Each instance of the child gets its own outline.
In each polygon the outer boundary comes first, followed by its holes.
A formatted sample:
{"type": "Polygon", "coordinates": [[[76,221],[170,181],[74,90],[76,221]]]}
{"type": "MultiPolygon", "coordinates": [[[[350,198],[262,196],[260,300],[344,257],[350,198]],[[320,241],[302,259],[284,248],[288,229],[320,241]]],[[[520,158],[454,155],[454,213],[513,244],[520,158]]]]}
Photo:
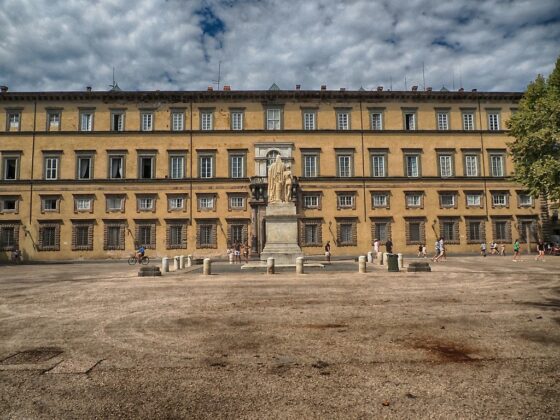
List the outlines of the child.
{"type": "Polygon", "coordinates": [[[500,256],[505,256],[505,246],[504,244],[500,244],[500,248],[499,252],[500,256]]]}
{"type": "Polygon", "coordinates": [[[485,243],[481,243],[480,247],[480,251],[482,256],[485,257],[487,256],[486,251],[486,245],[485,243]]]}
{"type": "Polygon", "coordinates": [[[513,257],[513,261],[516,262],[518,261],[520,248],[519,240],[517,239],[516,239],[513,246],[514,255],[513,257]]]}

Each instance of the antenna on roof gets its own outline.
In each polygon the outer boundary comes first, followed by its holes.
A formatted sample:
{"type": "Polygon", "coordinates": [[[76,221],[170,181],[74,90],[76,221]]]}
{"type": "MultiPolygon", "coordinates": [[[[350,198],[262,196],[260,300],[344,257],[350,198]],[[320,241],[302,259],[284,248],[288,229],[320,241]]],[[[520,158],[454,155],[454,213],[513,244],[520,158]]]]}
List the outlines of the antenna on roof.
{"type": "Polygon", "coordinates": [[[423,90],[425,91],[426,89],[425,76],[424,61],[422,63],[422,68],[423,84],[423,90]]]}
{"type": "Polygon", "coordinates": [[[462,77],[462,73],[463,72],[459,71],[459,87],[462,88],[463,88],[462,77]]]}
{"type": "Polygon", "coordinates": [[[392,76],[390,76],[390,91],[394,90],[393,89],[392,86],[392,81],[393,83],[392,78],[392,76]]]}
{"type": "Polygon", "coordinates": [[[110,91],[121,91],[120,86],[119,88],[118,84],[115,79],[115,69],[113,65],[112,72],[112,84],[108,86],[111,88],[110,91]]]}
{"type": "Polygon", "coordinates": [[[403,90],[407,91],[407,82],[406,75],[405,75],[404,79],[404,83],[405,89],[403,90]]]}
{"type": "Polygon", "coordinates": [[[217,89],[218,91],[220,90],[221,74],[221,59],[219,62],[218,75],[218,76],[217,80],[212,80],[212,83],[216,85],[217,85],[217,89]]]}

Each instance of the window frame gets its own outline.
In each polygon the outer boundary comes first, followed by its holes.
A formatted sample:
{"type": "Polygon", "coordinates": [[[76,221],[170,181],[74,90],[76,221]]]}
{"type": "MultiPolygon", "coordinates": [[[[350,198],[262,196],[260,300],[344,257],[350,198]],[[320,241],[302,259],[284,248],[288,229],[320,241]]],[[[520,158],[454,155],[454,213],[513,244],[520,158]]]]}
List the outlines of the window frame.
{"type": "Polygon", "coordinates": [[[79,132],[93,132],[95,125],[95,108],[79,108],[79,132]],[[88,121],[85,125],[84,123],[84,117],[89,116],[88,121]]]}
{"type": "Polygon", "coordinates": [[[245,126],[244,122],[245,118],[245,114],[244,109],[235,108],[235,109],[231,108],[233,109],[230,109],[230,129],[233,131],[243,131],[245,126]],[[239,115],[239,126],[236,127],[236,120],[235,115],[239,115]]]}
{"type": "Polygon", "coordinates": [[[6,182],[16,181],[20,179],[20,171],[21,153],[13,153],[7,152],[9,153],[3,152],[5,153],[1,153],[2,161],[2,181],[8,181],[6,182]],[[12,160],[16,161],[15,162],[14,178],[7,178],[7,171],[9,167],[7,162],[12,160]]]}
{"type": "Polygon", "coordinates": [[[185,131],[185,110],[183,109],[171,109],[170,112],[170,131],[176,132],[180,132],[185,131]],[[176,121],[175,117],[176,117],[180,115],[180,119],[176,121]],[[176,123],[179,122],[180,120],[180,127],[176,126],[176,123]]]}
{"type": "Polygon", "coordinates": [[[491,191],[491,196],[492,208],[509,208],[509,191],[491,191]],[[498,197],[503,197],[503,203],[498,203],[496,199],[498,197]]]}
{"type": "Polygon", "coordinates": [[[352,128],[351,114],[352,108],[335,108],[336,126],[336,131],[350,131],[352,128]],[[346,121],[341,121],[341,117],[345,115],[346,117],[346,121]]]}
{"type": "Polygon", "coordinates": [[[72,221],[72,251],[89,251],[93,250],[94,226],[94,221],[87,220],[85,221],[72,221]],[[78,229],[87,229],[86,239],[87,238],[86,244],[78,243],[79,236],[78,233],[78,229]]]}
{"type": "Polygon", "coordinates": [[[197,212],[212,212],[216,211],[217,203],[217,193],[197,193],[196,197],[197,205],[197,212]],[[203,205],[206,201],[206,205],[203,205]]]}
{"type": "Polygon", "coordinates": [[[143,132],[151,132],[155,131],[155,112],[152,110],[140,110],[140,131],[143,132]],[[149,119],[149,125],[148,123],[147,125],[148,121],[149,119]]]}
{"type": "Polygon", "coordinates": [[[107,158],[108,166],[108,179],[126,179],[126,154],[118,152],[112,152],[108,154],[107,158]],[[112,168],[113,166],[112,161],[120,158],[121,163],[120,168],[122,173],[120,177],[113,177],[112,168]]]}
{"type": "Polygon", "coordinates": [[[335,149],[336,167],[336,176],[339,178],[352,178],[354,175],[354,155],[355,151],[347,149],[338,149],[340,150],[335,149]],[[343,175],[341,171],[342,169],[341,158],[348,158],[348,175],[343,175]]]}
{"type": "MultiPolygon", "coordinates": [[[[0,196],[0,214],[10,213],[11,214],[18,214],[19,212],[19,203],[21,199],[21,195],[4,195],[0,196]],[[11,202],[13,201],[14,203],[14,208],[6,208],[6,202],[11,202]]],[[[0,223],[0,228],[1,226],[1,221],[0,223]]]]}
{"type": "Polygon", "coordinates": [[[76,154],[76,180],[89,180],[94,179],[94,153],[77,151],[76,154]],[[89,176],[85,177],[81,176],[82,170],[82,165],[81,167],[82,160],[89,160],[89,176]]]}
{"type": "Polygon", "coordinates": [[[124,194],[105,194],[105,209],[106,213],[113,213],[117,212],[119,213],[123,213],[125,212],[126,202],[126,195],[124,194]],[[110,200],[115,200],[117,199],[121,200],[120,201],[120,206],[119,208],[115,207],[109,207],[110,200]]]}
{"type": "Polygon", "coordinates": [[[110,109],[110,131],[113,132],[121,132],[125,131],[126,115],[126,110],[124,109],[110,109]],[[119,117],[119,123],[115,127],[115,117],[119,117]],[[119,129],[119,124],[120,122],[120,127],[119,129]]]}
{"type": "Polygon", "coordinates": [[[346,210],[350,209],[355,210],[356,208],[356,199],[357,195],[356,191],[336,191],[337,203],[337,210],[346,210]],[[349,202],[346,201],[349,199],[349,202]]]}
{"type": "Polygon", "coordinates": [[[410,178],[422,178],[421,163],[421,151],[415,152],[411,152],[413,151],[407,152],[403,152],[404,166],[404,173],[405,177],[410,178]],[[416,159],[416,175],[410,172],[409,171],[409,159],[414,158],[416,159]]]}
{"type": "Polygon", "coordinates": [[[440,178],[451,178],[455,176],[455,151],[453,150],[445,151],[437,151],[437,158],[438,174],[440,178]],[[449,174],[444,174],[444,168],[442,164],[442,159],[445,158],[449,160],[449,174]]]}
{"type": "Polygon", "coordinates": [[[37,251],[60,251],[60,230],[61,222],[52,222],[40,221],[39,224],[38,240],[38,244],[37,251]],[[49,232],[53,228],[53,243],[45,244],[45,232],[48,228],[49,232]]]}
{"type": "Polygon", "coordinates": [[[304,191],[306,192],[302,192],[302,199],[301,203],[303,209],[314,210],[320,210],[321,208],[321,201],[322,196],[321,192],[317,191],[304,191]],[[306,202],[307,199],[315,199],[316,203],[316,204],[306,202]]]}
{"type": "Polygon", "coordinates": [[[200,131],[214,131],[214,108],[199,108],[199,127],[200,131]]]}
{"type": "Polygon", "coordinates": [[[62,109],[46,109],[46,130],[47,132],[56,131],[61,131],[62,115],[62,109]],[[52,128],[54,127],[52,120],[51,122],[51,117],[55,116],[56,114],[58,117],[58,123],[56,128],[52,128]]]}
{"type": "Polygon", "coordinates": [[[155,194],[136,194],[136,210],[138,213],[143,212],[150,212],[155,213],[156,209],[157,195],[155,194]],[[150,204],[148,207],[148,203],[150,204]]]}
{"type": "Polygon", "coordinates": [[[472,151],[467,151],[463,150],[463,172],[464,176],[470,178],[477,177],[481,177],[481,154],[480,150],[472,151]],[[468,158],[474,158],[476,165],[476,174],[469,173],[469,168],[471,168],[468,163],[468,158]]]}
{"type": "Polygon", "coordinates": [[[315,108],[302,108],[302,129],[305,131],[314,131],[318,129],[317,118],[317,109],[315,108]],[[308,121],[307,116],[312,116],[312,125],[310,126],[308,125],[308,121]]]}
{"type": "Polygon", "coordinates": [[[228,169],[229,177],[233,179],[242,179],[247,177],[247,150],[228,150],[228,169]],[[241,159],[241,172],[234,173],[234,159],[241,159]]]}
{"type": "Polygon", "coordinates": [[[20,132],[22,127],[22,114],[23,108],[8,108],[10,109],[6,109],[6,131],[9,132],[20,132]],[[15,128],[12,128],[12,124],[11,117],[16,115],[17,119],[17,124],[15,128]]]}
{"type": "Polygon", "coordinates": [[[484,195],[483,191],[464,191],[465,197],[465,208],[484,208],[484,195]],[[469,196],[478,196],[479,198],[479,204],[469,204],[469,196]]]}
{"type": "Polygon", "coordinates": [[[488,109],[486,110],[487,116],[487,125],[488,131],[500,131],[501,129],[501,110],[492,109],[488,109]],[[493,117],[495,117],[495,121],[493,121],[493,117]]]}
{"type": "Polygon", "coordinates": [[[60,153],[56,154],[44,154],[43,159],[43,179],[49,181],[55,181],[60,179],[60,175],[61,167],[60,168],[61,160],[61,154],[60,153]],[[49,165],[49,162],[56,162],[55,166],[49,165]],[[49,174],[49,171],[54,171],[54,176],[51,174],[49,174]]]}
{"type": "Polygon", "coordinates": [[[465,131],[475,131],[476,129],[476,110],[474,109],[462,109],[461,112],[462,130],[465,131]],[[468,116],[469,118],[466,117],[468,116]]]}
{"type": "Polygon", "coordinates": [[[156,179],[156,174],[157,174],[156,170],[157,152],[140,152],[139,150],[137,161],[137,179],[156,179]],[[144,176],[144,161],[149,159],[150,163],[150,176],[144,176]]]}
{"type": "Polygon", "coordinates": [[[283,129],[283,107],[279,106],[268,106],[265,110],[265,130],[270,131],[275,131],[283,129]],[[278,114],[278,120],[274,115],[271,119],[271,113],[275,113],[277,110],[278,114]]]}
{"type": "Polygon", "coordinates": [[[435,115],[436,117],[436,127],[437,131],[449,131],[450,129],[450,110],[448,109],[436,109],[435,115]],[[439,117],[441,117],[445,116],[444,121],[439,117]]]}
{"type": "Polygon", "coordinates": [[[73,196],[74,212],[77,213],[93,213],[94,209],[94,205],[95,195],[74,194],[73,196]],[[90,203],[88,208],[80,208],[78,204],[81,200],[86,200],[90,203]]]}
{"type": "Polygon", "coordinates": [[[301,218],[300,221],[300,243],[301,247],[322,247],[322,229],[323,219],[317,218],[301,218]],[[315,237],[309,240],[308,231],[309,226],[313,232],[315,237]]]}
{"type": "Polygon", "coordinates": [[[187,207],[187,205],[186,207],[188,197],[187,194],[167,194],[167,211],[170,212],[185,212],[187,207]],[[182,200],[182,204],[180,207],[171,205],[173,200],[182,200]]]}
{"type": "Polygon", "coordinates": [[[506,171],[506,151],[488,151],[488,158],[490,169],[490,176],[494,178],[502,178],[506,177],[507,172],[506,171]],[[494,164],[494,158],[499,158],[501,163],[500,168],[499,175],[495,170],[496,168],[494,164]]]}
{"type": "Polygon", "coordinates": [[[406,131],[417,131],[418,127],[417,108],[402,108],[403,122],[403,130],[406,131]],[[411,125],[409,119],[408,118],[407,120],[407,116],[412,116],[412,123],[411,125]]]}
{"type": "Polygon", "coordinates": [[[382,131],[385,129],[384,118],[384,114],[385,108],[368,108],[369,114],[369,127],[371,131],[382,131]],[[379,124],[377,125],[374,121],[374,115],[379,116],[379,124]]]}
{"type": "Polygon", "coordinates": [[[216,169],[215,166],[216,156],[215,152],[198,152],[198,174],[199,178],[204,179],[210,179],[215,178],[216,169]],[[210,176],[203,176],[203,163],[202,165],[204,159],[209,159],[210,165],[210,170],[209,174],[205,172],[205,174],[210,176]]]}
{"type": "Polygon", "coordinates": [[[425,193],[422,191],[406,191],[404,192],[405,198],[405,208],[408,209],[423,209],[424,207],[424,197],[425,193]],[[418,196],[418,205],[414,204],[411,204],[409,198],[412,197],[416,197],[414,196],[418,196]]]}
{"type": "Polygon", "coordinates": [[[388,177],[388,157],[389,149],[369,149],[370,163],[370,173],[372,178],[384,178],[388,177]],[[383,166],[383,172],[381,175],[377,175],[375,170],[376,166],[374,163],[374,159],[379,159],[377,158],[382,158],[383,166]]]}
{"type": "Polygon", "coordinates": [[[172,219],[166,221],[166,249],[186,249],[188,244],[187,243],[188,238],[187,233],[187,228],[188,220],[170,220],[172,219]],[[172,240],[173,236],[172,231],[178,228],[180,229],[179,236],[179,243],[173,243],[172,240]]]}
{"type": "Polygon", "coordinates": [[[303,169],[302,174],[303,178],[316,178],[320,176],[320,150],[301,150],[302,162],[302,167],[303,169]],[[308,157],[314,159],[315,163],[314,162],[315,169],[313,175],[311,172],[307,161],[308,157]]]}
{"type": "Polygon", "coordinates": [[[169,179],[186,179],[186,153],[181,151],[177,151],[173,152],[169,151],[168,154],[168,159],[169,179]],[[174,174],[174,167],[173,163],[174,159],[182,159],[181,174],[174,174]]]}

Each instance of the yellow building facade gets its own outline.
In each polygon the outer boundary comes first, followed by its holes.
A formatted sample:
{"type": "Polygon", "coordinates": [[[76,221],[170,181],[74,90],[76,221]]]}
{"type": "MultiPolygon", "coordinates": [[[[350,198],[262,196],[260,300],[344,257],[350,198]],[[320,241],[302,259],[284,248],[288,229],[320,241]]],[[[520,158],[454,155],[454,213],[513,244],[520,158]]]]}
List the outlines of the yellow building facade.
{"type": "Polygon", "coordinates": [[[266,244],[266,169],[279,154],[295,176],[294,197],[298,211],[300,245],[305,255],[322,255],[325,243],[330,240],[333,255],[358,255],[369,251],[375,238],[385,242],[390,236],[396,252],[415,253],[422,243],[430,250],[437,237],[443,236],[449,252],[478,252],[481,242],[512,243],[515,239],[538,234],[538,202],[510,179],[513,167],[507,148],[506,124],[522,94],[517,93],[409,91],[303,91],[299,90],[162,92],[8,92],[5,88],[0,97],[0,258],[6,260],[16,246],[27,260],[65,260],[123,258],[132,254],[137,244],[143,244],[151,257],[191,254],[195,256],[224,255],[230,243],[247,241],[257,254],[266,244]]]}

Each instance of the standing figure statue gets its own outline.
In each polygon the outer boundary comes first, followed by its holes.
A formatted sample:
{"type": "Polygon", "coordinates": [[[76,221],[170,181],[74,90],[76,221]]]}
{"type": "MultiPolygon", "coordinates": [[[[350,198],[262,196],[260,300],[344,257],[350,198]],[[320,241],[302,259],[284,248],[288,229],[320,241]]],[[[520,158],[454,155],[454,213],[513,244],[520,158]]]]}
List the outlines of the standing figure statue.
{"type": "Polygon", "coordinates": [[[292,200],[292,186],[293,182],[291,169],[289,165],[287,165],[286,168],[283,173],[284,191],[284,197],[283,201],[288,202],[292,200]]]}
{"type": "Polygon", "coordinates": [[[282,158],[278,155],[275,162],[271,164],[268,170],[268,203],[276,202],[280,202],[284,201],[284,176],[285,166],[281,159],[282,158]]]}

